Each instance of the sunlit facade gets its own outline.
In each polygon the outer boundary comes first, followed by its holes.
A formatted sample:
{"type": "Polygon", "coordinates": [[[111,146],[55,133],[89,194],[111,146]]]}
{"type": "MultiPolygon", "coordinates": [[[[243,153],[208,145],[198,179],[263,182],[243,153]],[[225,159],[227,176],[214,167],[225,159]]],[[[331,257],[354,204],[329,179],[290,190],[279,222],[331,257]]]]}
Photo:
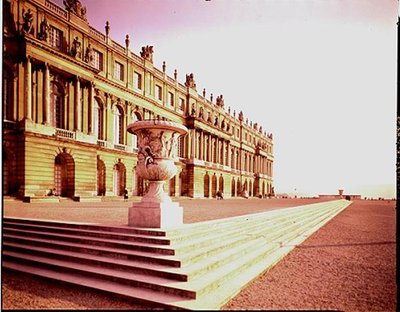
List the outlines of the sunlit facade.
{"type": "Polygon", "coordinates": [[[166,191],[172,196],[186,196],[196,198],[215,197],[218,190],[223,191],[225,198],[240,196],[244,190],[251,196],[266,196],[273,192],[272,168],[273,164],[273,146],[272,135],[265,132],[260,125],[249,123],[242,113],[237,114],[226,108],[222,96],[206,98],[206,92],[198,93],[193,74],[186,75],[184,84],[179,83],[177,70],[171,78],[165,72],[165,63],[160,70],[153,66],[153,47],[143,47],[138,56],[129,49],[129,37],[123,45],[112,40],[109,35],[110,26],[107,21],[104,34],[88,25],[85,7],[77,0],[65,1],[65,9],[47,0],[3,0],[4,33],[3,76],[3,194],[31,201],[47,198],[50,189],[60,198],[66,197],[76,200],[93,200],[122,195],[126,188],[129,195],[142,196],[146,190],[146,183],[134,173],[137,160],[136,137],[126,132],[128,124],[136,120],[151,119],[171,120],[183,124],[189,129],[189,133],[179,141],[177,162],[178,174],[166,184],[166,191]]]}

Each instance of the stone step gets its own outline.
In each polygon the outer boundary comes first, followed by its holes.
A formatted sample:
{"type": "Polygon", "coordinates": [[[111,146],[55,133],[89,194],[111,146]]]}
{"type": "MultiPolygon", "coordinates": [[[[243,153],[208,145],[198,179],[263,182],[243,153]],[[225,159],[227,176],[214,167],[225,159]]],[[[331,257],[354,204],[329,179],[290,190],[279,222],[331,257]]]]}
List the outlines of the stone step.
{"type": "Polygon", "coordinates": [[[68,222],[64,221],[48,220],[37,220],[22,218],[11,218],[7,217],[2,219],[4,223],[11,222],[15,223],[32,224],[37,225],[35,224],[54,226],[65,228],[89,230],[97,230],[106,232],[119,233],[135,234],[151,236],[166,236],[166,231],[162,229],[138,228],[131,227],[127,225],[103,225],[91,223],[68,222]]]}
{"type": "Polygon", "coordinates": [[[152,244],[165,245],[170,245],[170,240],[163,236],[156,236],[136,234],[124,233],[109,232],[102,230],[79,229],[73,228],[46,225],[36,224],[30,224],[18,222],[6,221],[3,224],[3,230],[12,229],[22,229],[39,231],[57,233],[78,235],[83,236],[87,236],[101,238],[109,238],[127,241],[144,242],[152,244]]]}
{"type": "Polygon", "coordinates": [[[165,293],[155,292],[150,289],[134,287],[107,280],[90,277],[83,278],[79,275],[76,275],[59,271],[54,271],[44,268],[33,267],[28,265],[11,262],[12,261],[3,260],[3,267],[12,270],[22,272],[41,277],[46,279],[62,281],[70,284],[84,286],[92,289],[104,291],[108,293],[117,295],[119,297],[123,297],[127,299],[133,299],[138,302],[153,305],[155,305],[169,309],[176,309],[175,302],[179,302],[182,301],[182,297],[177,295],[165,293]]]}
{"type": "Polygon", "coordinates": [[[77,252],[45,247],[41,247],[9,242],[4,242],[3,246],[3,250],[17,252],[21,254],[35,255],[52,259],[59,259],[95,266],[117,269],[123,271],[140,273],[162,277],[176,280],[185,281],[188,279],[187,275],[177,270],[173,270],[173,266],[134,260],[132,259],[124,259],[114,258],[87,253],[77,252]]]}
{"type": "Polygon", "coordinates": [[[166,255],[126,249],[92,245],[82,243],[64,242],[28,237],[19,236],[15,235],[3,234],[3,241],[21,244],[28,246],[35,246],[60,249],[63,250],[76,252],[80,252],[84,254],[93,254],[101,256],[105,256],[113,258],[134,260],[138,261],[171,266],[180,268],[181,264],[180,260],[171,255],[166,255]]]}
{"type": "Polygon", "coordinates": [[[227,228],[234,226],[238,224],[242,225],[244,220],[248,222],[256,221],[267,216],[268,218],[283,217],[287,215],[301,214],[314,211],[323,208],[329,209],[332,206],[337,205],[330,203],[324,206],[322,202],[308,205],[298,207],[279,209],[249,215],[245,215],[215,220],[206,221],[189,224],[185,224],[181,227],[177,229],[168,229],[168,238],[174,241],[181,239],[187,240],[190,237],[198,235],[200,236],[210,232],[223,231],[227,228]]]}
{"type": "MultiPolygon", "coordinates": [[[[94,267],[90,265],[79,263],[74,263],[64,260],[50,259],[43,257],[32,255],[21,254],[17,252],[7,251],[3,251],[3,256],[8,260],[12,259],[16,262],[35,266],[44,267],[48,269],[59,270],[73,274],[105,279],[120,283],[127,284],[131,286],[149,288],[158,291],[181,295],[182,297],[193,298],[203,295],[221,284],[221,280],[225,280],[232,275],[239,274],[241,269],[250,265],[254,259],[254,254],[259,255],[261,250],[263,255],[266,253],[265,248],[257,248],[252,251],[230,263],[229,269],[224,268],[218,271],[214,271],[210,274],[206,274],[195,281],[183,284],[174,282],[169,282],[165,279],[159,278],[155,278],[151,276],[138,273],[118,271],[114,269],[94,267]]],[[[309,222],[303,221],[291,226],[286,232],[293,236],[300,224],[300,232],[302,227],[307,226],[309,222]]],[[[263,244],[268,244],[263,237],[258,239],[263,244]]],[[[272,241],[272,249],[277,243],[272,241]]]]}
{"type": "Polygon", "coordinates": [[[4,227],[3,230],[4,235],[16,237],[24,237],[39,238],[48,241],[56,240],[60,242],[70,242],[83,243],[87,245],[101,246],[134,250],[163,254],[168,255],[175,255],[175,250],[170,247],[171,246],[163,245],[149,244],[140,242],[119,240],[117,239],[108,239],[93,237],[89,237],[77,235],[67,234],[61,234],[49,232],[37,231],[21,229],[12,229],[8,227],[4,227]]]}
{"type": "Polygon", "coordinates": [[[158,276],[148,275],[136,272],[131,272],[116,270],[113,268],[99,267],[86,264],[78,263],[57,259],[53,259],[32,255],[23,254],[16,252],[8,251],[4,251],[3,256],[8,261],[12,261],[17,263],[24,264],[34,267],[43,268],[54,271],[60,271],[71,274],[81,276],[83,279],[87,277],[111,281],[135,287],[151,289],[158,292],[162,292],[179,295],[185,298],[196,298],[196,293],[188,288],[180,288],[179,286],[183,282],[178,282],[158,276]]]}
{"type": "MultiPolygon", "coordinates": [[[[5,233],[3,237],[3,268],[18,270],[39,276],[55,279],[103,290],[112,293],[146,302],[152,302],[163,307],[183,309],[219,309],[248,283],[273,265],[294,248],[341,211],[347,207],[351,201],[336,201],[266,212],[255,215],[238,217],[199,224],[188,225],[178,229],[165,229],[165,239],[170,239],[170,245],[164,246],[175,250],[175,255],[164,255],[151,251],[146,252],[121,248],[106,247],[74,242],[48,240],[35,237],[26,238],[5,233]]],[[[86,230],[91,229],[89,225],[86,230]]]]}

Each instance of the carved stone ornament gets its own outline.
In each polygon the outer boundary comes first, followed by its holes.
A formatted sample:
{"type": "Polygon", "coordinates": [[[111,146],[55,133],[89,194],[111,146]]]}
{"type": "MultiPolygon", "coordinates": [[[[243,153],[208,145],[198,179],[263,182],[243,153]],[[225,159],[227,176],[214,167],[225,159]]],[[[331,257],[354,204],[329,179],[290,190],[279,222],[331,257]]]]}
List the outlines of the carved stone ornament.
{"type": "Polygon", "coordinates": [[[161,120],[142,120],[130,124],[127,128],[128,132],[132,133],[137,135],[138,145],[138,163],[136,167],[136,173],[142,178],[150,181],[150,186],[149,191],[142,200],[147,201],[156,202],[171,201],[168,196],[162,191],[162,184],[153,182],[164,182],[172,178],[177,172],[177,168],[174,163],[177,156],[177,149],[179,136],[187,133],[187,128],[180,124],[173,122],[161,120]]]}
{"type": "Polygon", "coordinates": [[[143,46],[140,55],[141,53],[141,57],[145,59],[151,61],[149,62],[153,62],[153,46],[150,46],[146,45],[148,46],[143,46]]]}

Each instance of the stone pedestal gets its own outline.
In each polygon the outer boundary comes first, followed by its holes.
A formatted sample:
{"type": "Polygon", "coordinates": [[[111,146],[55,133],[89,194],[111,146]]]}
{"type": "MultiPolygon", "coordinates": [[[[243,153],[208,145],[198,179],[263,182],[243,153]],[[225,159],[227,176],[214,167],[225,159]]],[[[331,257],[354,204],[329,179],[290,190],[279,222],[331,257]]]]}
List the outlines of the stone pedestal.
{"type": "Polygon", "coordinates": [[[166,203],[161,203],[142,202],[134,204],[129,208],[128,219],[128,226],[147,228],[164,228],[180,226],[183,224],[183,208],[179,206],[179,204],[174,202],[166,203]]]}
{"type": "Polygon", "coordinates": [[[138,142],[138,163],[135,169],[137,174],[144,179],[149,180],[149,187],[148,191],[140,203],[135,203],[129,208],[128,221],[128,226],[150,228],[161,228],[181,226],[183,223],[183,210],[178,203],[174,203],[168,195],[163,191],[163,184],[177,174],[177,170],[174,161],[177,157],[176,155],[179,136],[187,133],[186,127],[174,122],[159,120],[145,120],[143,121],[136,121],[128,126],[128,132],[136,134],[138,142]]]}

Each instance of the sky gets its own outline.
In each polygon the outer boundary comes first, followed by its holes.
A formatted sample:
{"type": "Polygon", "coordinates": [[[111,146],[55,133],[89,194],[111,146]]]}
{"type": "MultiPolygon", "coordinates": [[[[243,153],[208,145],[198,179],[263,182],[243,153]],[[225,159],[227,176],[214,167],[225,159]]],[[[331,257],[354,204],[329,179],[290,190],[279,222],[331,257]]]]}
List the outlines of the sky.
{"type": "MultiPolygon", "coordinates": [[[[160,69],[165,60],[168,74],[172,77],[175,68],[178,72],[178,80],[183,84],[186,74],[193,73],[199,94],[206,87],[207,97],[223,94],[226,107],[243,112],[245,117],[261,126],[274,137],[274,184],[276,193],[286,193],[298,195],[336,194],[340,187],[347,193],[356,193],[366,197],[395,197],[396,166],[397,32],[398,0],[154,0],[80,0],[87,9],[88,20],[91,26],[104,33],[105,22],[110,21],[110,38],[124,46],[126,33],[130,35],[130,49],[139,56],[142,45],[154,45],[153,64],[160,69]]],[[[53,0],[62,7],[62,0],[53,0]]]]}

